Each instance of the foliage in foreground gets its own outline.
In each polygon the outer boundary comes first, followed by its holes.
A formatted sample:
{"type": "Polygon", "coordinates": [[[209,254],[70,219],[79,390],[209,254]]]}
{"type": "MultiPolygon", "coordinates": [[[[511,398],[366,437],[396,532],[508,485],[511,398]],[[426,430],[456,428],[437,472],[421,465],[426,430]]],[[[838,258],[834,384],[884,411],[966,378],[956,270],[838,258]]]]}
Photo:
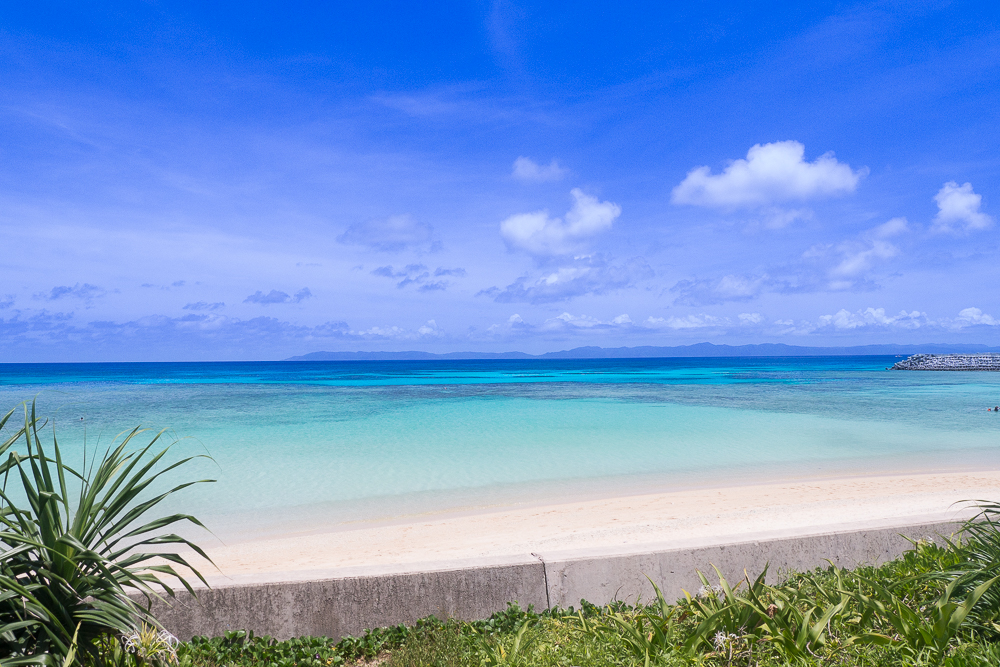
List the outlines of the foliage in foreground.
{"type": "Polygon", "coordinates": [[[976,524],[969,523],[962,539],[941,546],[921,541],[898,559],[880,566],[847,571],[832,567],[791,575],[778,584],[768,584],[766,573],[734,583],[714,572],[712,580],[702,574],[702,589],[671,605],[657,588],[655,599],[632,607],[621,602],[601,607],[582,603],[581,610],[522,611],[515,605],[485,621],[466,622],[425,619],[418,624],[370,631],[360,638],[347,638],[336,644],[327,639],[304,638],[283,642],[236,632],[216,639],[199,638],[178,647],[181,667],[222,667],[230,664],[251,667],[316,667],[373,662],[390,667],[512,666],[557,667],[680,665],[751,666],[808,665],[894,667],[917,665],[960,667],[1000,666],[1000,557],[1000,506],[985,504],[976,524]]]}
{"type": "MultiPolygon", "coordinates": [[[[168,496],[197,482],[187,482],[165,490],[157,488],[160,478],[191,459],[184,459],[168,465],[164,460],[168,450],[154,451],[162,432],[138,448],[134,441],[143,431],[136,427],[110,446],[99,459],[77,471],[64,462],[54,430],[50,450],[39,434],[47,423],[37,418],[34,403],[24,405],[24,424],[0,443],[0,662],[5,667],[26,664],[59,666],[80,662],[100,665],[128,652],[120,644],[156,622],[129,594],[137,594],[148,603],[162,593],[175,594],[164,577],[173,577],[190,591],[190,585],[170,564],[180,565],[201,577],[182,557],[159,549],[163,545],[187,545],[204,556],[200,548],[175,534],[164,534],[164,530],[180,522],[202,523],[184,513],[149,519],[148,514],[168,496]]],[[[9,423],[17,408],[0,418],[0,431],[9,423]]]]}

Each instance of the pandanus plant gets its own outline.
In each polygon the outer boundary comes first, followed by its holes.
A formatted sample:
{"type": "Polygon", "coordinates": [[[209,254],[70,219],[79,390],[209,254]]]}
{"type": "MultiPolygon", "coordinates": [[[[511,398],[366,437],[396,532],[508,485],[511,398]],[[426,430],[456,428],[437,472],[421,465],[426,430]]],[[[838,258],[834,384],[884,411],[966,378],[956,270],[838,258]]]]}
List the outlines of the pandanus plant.
{"type": "MultiPolygon", "coordinates": [[[[40,664],[58,667],[80,660],[96,664],[103,663],[100,647],[156,620],[149,614],[153,600],[175,595],[173,581],[194,592],[188,579],[192,574],[207,585],[203,576],[175,549],[184,545],[208,560],[202,548],[167,529],[182,522],[204,527],[194,516],[178,513],[150,519],[151,512],[167,497],[202,480],[182,483],[165,490],[159,489],[160,478],[197,457],[188,457],[169,464],[165,459],[170,447],[158,448],[162,432],[156,434],[144,445],[135,446],[144,429],[136,428],[116,439],[103,455],[77,471],[64,461],[53,429],[51,451],[44,447],[39,433],[47,423],[36,418],[35,402],[23,404],[25,424],[0,444],[0,667],[40,664]]],[[[0,420],[0,433],[17,411],[15,407],[0,420]]]]}

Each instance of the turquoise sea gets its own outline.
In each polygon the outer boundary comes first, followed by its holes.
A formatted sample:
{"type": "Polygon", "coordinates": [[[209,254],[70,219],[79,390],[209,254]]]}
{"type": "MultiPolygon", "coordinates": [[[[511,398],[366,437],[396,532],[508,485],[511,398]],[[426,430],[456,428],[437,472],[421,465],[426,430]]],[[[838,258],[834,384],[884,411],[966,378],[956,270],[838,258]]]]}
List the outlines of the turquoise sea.
{"type": "Polygon", "coordinates": [[[676,359],[67,364],[0,364],[0,407],[37,397],[40,412],[51,418],[66,456],[82,458],[83,447],[105,447],[121,431],[139,424],[177,436],[176,454],[210,454],[189,472],[219,481],[194,488],[176,501],[224,538],[313,530],[338,524],[441,511],[755,482],[791,478],[953,469],[1000,468],[1000,413],[986,413],[986,407],[1000,403],[1000,373],[886,371],[894,357],[801,357],[676,359]]]}

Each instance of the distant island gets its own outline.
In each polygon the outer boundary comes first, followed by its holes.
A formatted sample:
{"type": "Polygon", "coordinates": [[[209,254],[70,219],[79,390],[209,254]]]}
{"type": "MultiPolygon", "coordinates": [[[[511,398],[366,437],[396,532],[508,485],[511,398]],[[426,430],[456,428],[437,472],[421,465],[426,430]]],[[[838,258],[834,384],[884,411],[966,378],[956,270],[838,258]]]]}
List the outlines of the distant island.
{"type": "Polygon", "coordinates": [[[1000,354],[988,354],[915,354],[893,365],[891,370],[919,370],[942,371],[1000,371],[1000,354]]]}
{"type": "Polygon", "coordinates": [[[516,351],[498,353],[472,352],[433,353],[421,351],[361,351],[345,352],[319,351],[288,358],[283,361],[357,361],[430,360],[556,359],[641,358],[695,357],[782,357],[805,356],[874,356],[934,354],[1000,354],[1000,348],[981,345],[935,344],[919,345],[902,345],[890,344],[841,347],[812,347],[781,344],[716,345],[708,342],[682,346],[647,346],[606,348],[590,346],[535,355],[516,351]]]}

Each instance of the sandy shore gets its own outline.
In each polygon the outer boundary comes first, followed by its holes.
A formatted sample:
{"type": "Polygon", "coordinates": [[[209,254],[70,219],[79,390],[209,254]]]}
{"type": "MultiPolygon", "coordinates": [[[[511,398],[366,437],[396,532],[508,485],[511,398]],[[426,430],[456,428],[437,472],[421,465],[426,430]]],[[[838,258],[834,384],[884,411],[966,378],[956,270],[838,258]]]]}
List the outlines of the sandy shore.
{"type": "Polygon", "coordinates": [[[1000,471],[985,471],[842,478],[680,491],[525,508],[497,508],[470,515],[427,515],[384,522],[344,526],[329,532],[213,546],[210,539],[201,541],[218,568],[201,565],[212,585],[321,578],[344,574],[395,571],[440,567],[445,562],[489,560],[570,552],[611,553],[714,544],[863,527],[883,527],[932,520],[949,520],[970,517],[970,509],[955,504],[968,499],[1000,499],[1000,471]]]}

